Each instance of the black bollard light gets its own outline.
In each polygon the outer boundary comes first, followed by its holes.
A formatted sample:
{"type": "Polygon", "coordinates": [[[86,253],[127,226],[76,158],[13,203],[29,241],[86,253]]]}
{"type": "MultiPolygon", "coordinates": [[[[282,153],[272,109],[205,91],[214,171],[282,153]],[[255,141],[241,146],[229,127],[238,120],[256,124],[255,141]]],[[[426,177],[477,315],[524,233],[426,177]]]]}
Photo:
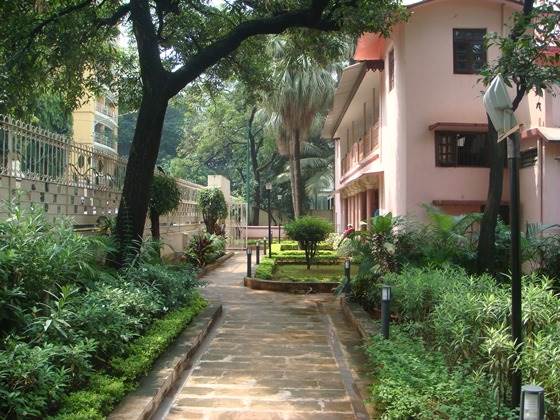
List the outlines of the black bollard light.
{"type": "Polygon", "coordinates": [[[350,259],[346,259],[344,262],[344,272],[345,282],[343,288],[343,293],[348,294],[351,292],[351,282],[350,284],[351,279],[350,275],[351,263],[350,259]]]}
{"type": "Polygon", "coordinates": [[[251,263],[252,251],[250,247],[248,247],[247,250],[247,277],[251,278],[251,263]]]}
{"type": "Polygon", "coordinates": [[[525,385],[521,388],[520,409],[520,420],[543,420],[545,417],[544,390],[542,387],[534,385],[525,385]]]}
{"type": "Polygon", "coordinates": [[[384,338],[387,339],[389,338],[390,308],[391,292],[391,287],[386,285],[382,286],[381,306],[382,328],[382,333],[384,338]]]}
{"type": "Polygon", "coordinates": [[[263,255],[266,256],[267,254],[267,239],[265,238],[263,238],[263,244],[264,242],[263,251],[263,255]]]}
{"type": "Polygon", "coordinates": [[[260,263],[260,243],[258,240],[256,243],[256,264],[259,265],[260,263]]]}

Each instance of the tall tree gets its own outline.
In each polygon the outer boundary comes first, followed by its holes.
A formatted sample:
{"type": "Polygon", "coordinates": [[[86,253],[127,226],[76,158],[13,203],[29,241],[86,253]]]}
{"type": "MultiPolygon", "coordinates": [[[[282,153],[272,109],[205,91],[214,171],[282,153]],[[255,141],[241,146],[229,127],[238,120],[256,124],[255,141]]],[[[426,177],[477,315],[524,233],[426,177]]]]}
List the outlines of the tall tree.
{"type": "MultiPolygon", "coordinates": [[[[311,128],[318,114],[326,109],[330,103],[335,89],[335,81],[336,67],[330,63],[326,63],[319,55],[302,52],[299,44],[292,39],[278,38],[274,44],[274,56],[275,60],[273,78],[274,88],[269,107],[272,112],[279,153],[288,157],[294,217],[298,217],[304,213],[304,193],[301,166],[301,151],[303,143],[308,140],[311,128]]],[[[342,44],[335,45],[334,56],[343,54],[342,44]]]]}
{"type": "MultiPolygon", "coordinates": [[[[532,91],[540,97],[547,90],[552,92],[552,88],[560,82],[559,56],[556,48],[560,47],[558,32],[559,25],[558,0],[549,0],[535,7],[533,0],[524,0],[523,11],[514,14],[512,27],[508,36],[502,36],[496,33],[490,34],[487,40],[488,46],[496,46],[500,52],[499,58],[482,71],[484,85],[489,85],[496,75],[501,74],[506,84],[515,88],[515,96],[512,102],[512,111],[516,110],[526,94],[532,91]]],[[[505,156],[505,143],[497,143],[498,136],[488,117],[491,162],[488,197],[481,225],[478,246],[478,267],[480,271],[494,271],[495,235],[502,194],[505,156]]]]}
{"type": "Polygon", "coordinates": [[[274,163],[281,159],[273,147],[273,141],[264,130],[265,116],[257,110],[253,97],[242,83],[232,83],[218,93],[210,94],[204,91],[197,95],[187,95],[189,99],[184,102],[189,109],[186,115],[188,128],[185,128],[184,137],[178,150],[178,157],[171,162],[175,174],[188,175],[202,167],[208,173],[224,175],[232,181],[232,192],[245,196],[246,188],[250,188],[251,224],[258,224],[258,218],[262,203],[263,179],[270,179],[269,172],[274,163]],[[250,174],[248,181],[246,170],[249,166],[250,174]]]}
{"type": "Polygon", "coordinates": [[[233,70],[233,66],[223,64],[226,57],[242,62],[242,54],[259,54],[259,50],[240,48],[246,39],[267,34],[279,34],[291,28],[304,27],[324,31],[342,31],[356,35],[364,31],[387,33],[393,23],[403,18],[406,12],[397,0],[365,0],[358,2],[332,2],[328,0],[259,1],[233,0],[215,7],[202,0],[116,0],[111,2],[92,0],[60,0],[49,2],[35,2],[31,7],[27,0],[2,1],[2,34],[7,46],[0,49],[4,63],[2,74],[10,76],[22,72],[28,80],[38,80],[24,65],[27,64],[44,78],[49,70],[58,79],[72,81],[72,86],[83,86],[82,80],[97,80],[106,72],[102,59],[112,56],[102,54],[104,48],[111,49],[120,24],[129,24],[137,46],[141,88],[141,97],[137,121],[128,163],[117,221],[116,234],[120,251],[114,258],[117,265],[124,261],[124,251],[130,249],[126,242],[143,234],[154,168],[157,158],[164,118],[169,100],[204,73],[207,80],[219,79],[233,70]]]}

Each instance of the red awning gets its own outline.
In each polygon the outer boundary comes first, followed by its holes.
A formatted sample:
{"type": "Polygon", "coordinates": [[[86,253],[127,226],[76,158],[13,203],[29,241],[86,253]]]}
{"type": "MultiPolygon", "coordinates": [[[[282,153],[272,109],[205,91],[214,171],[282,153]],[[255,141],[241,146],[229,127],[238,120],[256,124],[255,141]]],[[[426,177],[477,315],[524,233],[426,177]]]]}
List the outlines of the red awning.
{"type": "Polygon", "coordinates": [[[378,60],[383,59],[384,55],[384,44],[385,40],[380,35],[372,33],[365,33],[358,39],[354,56],[354,60],[359,61],[378,60]]]}

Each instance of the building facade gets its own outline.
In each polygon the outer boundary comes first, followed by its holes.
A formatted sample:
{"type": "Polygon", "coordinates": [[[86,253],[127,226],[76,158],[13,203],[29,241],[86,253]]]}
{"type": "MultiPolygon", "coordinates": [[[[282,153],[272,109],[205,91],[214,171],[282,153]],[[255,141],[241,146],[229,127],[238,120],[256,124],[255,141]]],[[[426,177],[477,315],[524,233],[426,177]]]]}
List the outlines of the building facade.
{"type": "Polygon", "coordinates": [[[96,149],[111,153],[117,153],[118,126],[118,108],[115,96],[109,93],[105,94],[90,98],[90,99],[73,112],[73,138],[76,143],[91,145],[96,149]]]}
{"type": "MultiPolygon", "coordinates": [[[[483,48],[483,38],[487,32],[508,33],[512,14],[522,6],[516,0],[419,0],[408,6],[411,13],[409,20],[394,27],[390,37],[385,39],[372,34],[365,34],[358,41],[353,64],[344,70],[336,91],[334,102],[323,129],[323,137],[335,140],[335,219],[339,232],[349,223],[358,225],[378,212],[424,217],[423,204],[433,204],[452,214],[482,211],[487,196],[489,176],[487,145],[487,122],[482,100],[483,85],[480,81],[479,71],[483,64],[496,58],[497,50],[483,48]]],[[[524,124],[522,146],[521,193],[523,221],[533,223],[560,223],[560,196],[556,191],[560,177],[560,101],[547,92],[543,98],[528,94],[516,112],[517,119],[524,124]]],[[[509,194],[506,175],[504,179],[502,214],[507,221],[509,194]]]]}

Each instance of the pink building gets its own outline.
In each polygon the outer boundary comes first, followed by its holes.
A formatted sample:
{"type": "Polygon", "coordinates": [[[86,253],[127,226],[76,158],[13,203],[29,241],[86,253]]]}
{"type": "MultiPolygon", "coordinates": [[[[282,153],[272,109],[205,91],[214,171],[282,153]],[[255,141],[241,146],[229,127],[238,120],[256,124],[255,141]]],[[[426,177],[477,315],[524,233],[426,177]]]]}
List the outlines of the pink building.
{"type": "MultiPolygon", "coordinates": [[[[448,213],[459,214],[482,210],[487,196],[489,172],[486,149],[486,116],[482,103],[483,86],[479,81],[478,71],[483,64],[496,58],[497,50],[483,48],[483,38],[486,32],[506,33],[512,13],[522,7],[515,0],[419,0],[410,5],[411,16],[408,22],[397,25],[388,39],[382,39],[370,33],[359,38],[354,63],[344,70],[336,91],[334,102],[323,129],[323,136],[335,140],[335,219],[339,232],[348,222],[357,226],[377,212],[423,217],[422,203],[436,204],[448,213]]],[[[560,223],[560,99],[546,93],[543,98],[530,95],[524,99],[516,113],[518,120],[526,125],[522,145],[521,193],[523,221],[535,223],[560,223]]],[[[505,175],[502,213],[507,220],[509,192],[505,175]]]]}

